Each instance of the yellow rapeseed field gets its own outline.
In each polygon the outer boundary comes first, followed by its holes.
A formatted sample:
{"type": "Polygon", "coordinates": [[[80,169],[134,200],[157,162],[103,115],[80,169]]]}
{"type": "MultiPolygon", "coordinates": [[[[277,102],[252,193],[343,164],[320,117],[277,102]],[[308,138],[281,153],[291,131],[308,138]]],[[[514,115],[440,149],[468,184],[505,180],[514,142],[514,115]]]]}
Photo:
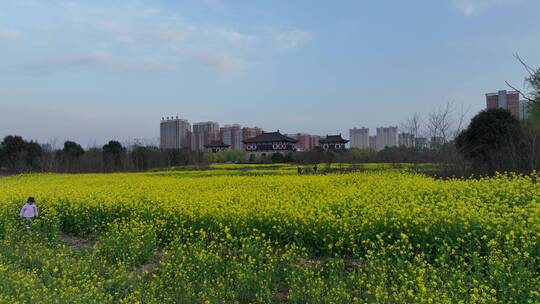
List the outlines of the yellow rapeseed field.
{"type": "Polygon", "coordinates": [[[61,174],[37,174],[0,178],[0,303],[412,303],[540,303],[540,186],[536,176],[501,175],[493,178],[441,180],[395,170],[339,174],[295,174],[295,168],[285,166],[241,169],[233,165],[205,171],[167,171],[143,173],[69,175],[61,174]],[[28,196],[35,196],[41,215],[27,232],[18,216],[18,211],[28,196]],[[81,244],[61,241],[68,236],[80,238],[81,244]]]}

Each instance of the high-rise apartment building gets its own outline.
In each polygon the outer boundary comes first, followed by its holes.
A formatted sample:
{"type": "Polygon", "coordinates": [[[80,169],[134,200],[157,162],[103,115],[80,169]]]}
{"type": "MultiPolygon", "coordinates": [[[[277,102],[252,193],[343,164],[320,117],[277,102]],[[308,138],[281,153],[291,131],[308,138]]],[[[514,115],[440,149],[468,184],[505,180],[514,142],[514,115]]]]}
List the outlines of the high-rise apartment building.
{"type": "Polygon", "coordinates": [[[298,133],[294,134],[285,134],[285,135],[298,141],[296,145],[298,151],[308,151],[313,149],[317,146],[319,146],[319,141],[320,137],[321,136],[302,133],[298,133]]]}
{"type": "Polygon", "coordinates": [[[374,151],[376,151],[377,147],[377,136],[369,136],[369,148],[374,151]]]}
{"type": "Polygon", "coordinates": [[[231,125],[226,125],[220,128],[220,134],[221,140],[224,144],[229,145],[231,150],[243,150],[243,134],[241,126],[238,124],[231,125]]]}
{"type": "Polygon", "coordinates": [[[209,121],[210,122],[201,122],[193,124],[193,130],[191,136],[191,146],[192,150],[197,151],[204,151],[204,145],[208,145],[213,141],[220,139],[219,125],[217,122],[213,122],[209,121]]]}
{"type": "Polygon", "coordinates": [[[398,136],[398,145],[401,146],[409,148],[411,148],[415,146],[415,138],[413,134],[407,133],[400,133],[398,136]]]}
{"type": "Polygon", "coordinates": [[[520,112],[520,107],[519,92],[513,91],[500,90],[496,93],[486,93],[486,105],[487,109],[497,108],[501,108],[507,110],[514,115],[517,119],[522,119],[520,112]]]}
{"type": "Polygon", "coordinates": [[[190,144],[190,131],[191,127],[189,122],[183,119],[179,119],[177,115],[176,118],[172,117],[162,118],[160,125],[160,147],[163,149],[175,149],[188,148],[190,144]]]}
{"type": "Polygon", "coordinates": [[[525,100],[521,100],[519,104],[519,111],[520,119],[524,119],[528,118],[529,108],[529,101],[525,100]]]}
{"type": "Polygon", "coordinates": [[[263,132],[264,131],[260,128],[256,127],[250,128],[252,127],[245,127],[243,128],[242,129],[242,133],[243,139],[244,141],[258,136],[262,134],[263,132]]]}
{"type": "Polygon", "coordinates": [[[369,128],[361,127],[363,128],[354,128],[349,130],[350,147],[352,148],[365,149],[370,148],[369,137],[369,128]]]}
{"type": "Polygon", "coordinates": [[[381,127],[377,128],[376,147],[376,151],[380,151],[384,149],[386,147],[394,147],[398,146],[398,128],[397,126],[395,127],[381,127]]]}

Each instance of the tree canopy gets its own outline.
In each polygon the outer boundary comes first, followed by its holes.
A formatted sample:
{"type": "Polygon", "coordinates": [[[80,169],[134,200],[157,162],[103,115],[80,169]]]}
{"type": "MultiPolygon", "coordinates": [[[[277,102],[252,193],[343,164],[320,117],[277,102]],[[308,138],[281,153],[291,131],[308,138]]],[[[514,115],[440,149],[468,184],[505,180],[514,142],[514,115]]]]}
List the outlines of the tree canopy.
{"type": "Polygon", "coordinates": [[[26,141],[20,136],[9,135],[4,138],[0,145],[0,165],[5,166],[12,171],[22,171],[29,168],[34,169],[39,169],[39,160],[43,152],[41,147],[38,143],[31,141],[26,141]]]}
{"type": "Polygon", "coordinates": [[[520,121],[516,118],[507,110],[497,108],[482,111],[473,118],[468,128],[461,132],[456,139],[456,146],[466,159],[471,160],[476,167],[486,167],[493,170],[501,170],[515,162],[516,158],[519,154],[522,143],[522,131],[520,121]]]}

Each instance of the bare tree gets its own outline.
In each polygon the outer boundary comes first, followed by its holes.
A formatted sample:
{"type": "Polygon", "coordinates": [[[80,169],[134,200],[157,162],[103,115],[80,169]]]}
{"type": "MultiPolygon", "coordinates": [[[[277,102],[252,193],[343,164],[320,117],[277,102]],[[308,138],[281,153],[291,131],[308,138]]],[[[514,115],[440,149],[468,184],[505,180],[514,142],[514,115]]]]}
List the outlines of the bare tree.
{"type": "Polygon", "coordinates": [[[432,140],[436,139],[441,141],[441,144],[447,142],[451,133],[451,130],[454,123],[452,115],[454,108],[453,104],[449,102],[444,106],[440,106],[434,109],[427,115],[427,119],[426,123],[429,136],[432,140]]]}
{"type": "Polygon", "coordinates": [[[467,117],[469,112],[469,108],[464,108],[462,104],[459,108],[453,102],[449,102],[445,105],[434,108],[427,116],[426,125],[428,132],[428,136],[434,139],[440,140],[442,145],[454,139],[467,125],[467,117]]]}
{"type": "MultiPolygon", "coordinates": [[[[534,89],[535,86],[540,88],[540,76],[539,70],[535,69],[530,66],[516,53],[514,56],[519,63],[523,66],[528,75],[525,80],[525,84],[526,83],[534,89]]],[[[535,102],[534,93],[531,95],[523,92],[523,90],[519,90],[508,81],[504,80],[506,84],[515,91],[519,93],[522,97],[530,103],[535,102]]]]}
{"type": "Polygon", "coordinates": [[[452,132],[452,139],[457,137],[463,130],[467,125],[466,121],[468,115],[470,111],[470,107],[464,108],[462,104],[459,109],[458,108],[454,114],[454,124],[452,132]]]}
{"type": "Polygon", "coordinates": [[[525,120],[523,127],[523,139],[525,152],[526,164],[529,170],[536,170],[540,169],[540,68],[533,68],[522,59],[518,54],[514,54],[514,56],[518,62],[522,65],[527,74],[524,83],[525,90],[520,90],[507,81],[504,82],[511,88],[516,91],[526,100],[529,113],[529,119],[525,120]],[[526,94],[522,91],[529,90],[526,94]]]}
{"type": "Polygon", "coordinates": [[[400,129],[401,129],[406,133],[412,134],[416,138],[420,136],[423,132],[423,123],[424,125],[423,119],[420,113],[416,112],[410,117],[407,120],[401,124],[400,129]]]}

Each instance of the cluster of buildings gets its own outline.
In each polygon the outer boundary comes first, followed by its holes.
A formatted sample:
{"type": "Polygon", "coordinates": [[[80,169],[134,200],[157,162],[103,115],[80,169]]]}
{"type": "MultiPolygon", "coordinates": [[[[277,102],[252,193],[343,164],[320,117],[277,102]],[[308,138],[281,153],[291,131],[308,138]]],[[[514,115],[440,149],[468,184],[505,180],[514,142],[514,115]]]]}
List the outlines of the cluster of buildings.
{"type": "Polygon", "coordinates": [[[242,127],[237,124],[220,126],[217,122],[207,121],[209,122],[199,122],[192,125],[187,120],[177,117],[163,117],[160,124],[160,147],[166,149],[182,149],[187,148],[196,151],[216,150],[220,147],[235,150],[240,150],[244,149],[244,145],[243,141],[257,136],[263,133],[263,129],[256,127],[242,127]]]}
{"type": "Polygon", "coordinates": [[[249,155],[263,156],[275,153],[286,153],[296,151],[306,151],[311,150],[318,146],[324,149],[330,149],[339,150],[346,149],[346,145],[349,141],[342,138],[341,135],[328,135],[324,137],[302,133],[292,134],[281,134],[279,131],[275,132],[264,132],[261,128],[255,127],[243,127],[238,124],[225,125],[221,128],[217,122],[199,122],[192,125],[186,120],[177,117],[163,117],[160,124],[160,147],[164,149],[182,149],[186,148],[200,152],[218,152],[228,150],[243,150],[247,151],[249,155]]]}
{"type": "MultiPolygon", "coordinates": [[[[349,130],[350,148],[371,149],[378,152],[386,147],[395,147],[402,146],[407,147],[430,148],[439,146],[444,143],[444,139],[440,137],[416,137],[412,134],[408,133],[400,133],[397,126],[392,126],[388,127],[381,127],[376,129],[376,135],[371,136],[369,128],[354,128],[349,130]]],[[[507,110],[518,119],[522,120],[528,117],[528,101],[519,99],[520,95],[518,91],[510,91],[502,90],[495,93],[486,93],[486,109],[499,108],[507,110]]]]}
{"type": "Polygon", "coordinates": [[[506,109],[517,118],[521,120],[526,119],[528,115],[528,101],[524,100],[520,100],[520,93],[516,91],[511,91],[501,90],[495,93],[486,93],[486,109],[499,108],[506,109]]]}
{"type": "MultiPolygon", "coordinates": [[[[349,129],[349,140],[342,138],[341,134],[337,135],[328,135],[324,137],[304,133],[288,134],[282,134],[278,132],[265,132],[259,127],[243,127],[238,124],[219,126],[218,122],[199,122],[192,125],[186,120],[175,117],[163,117],[160,124],[160,147],[166,149],[180,149],[185,148],[201,152],[217,152],[227,150],[246,150],[250,156],[262,156],[275,153],[283,153],[295,151],[308,151],[318,147],[327,150],[341,150],[349,148],[368,149],[380,151],[387,147],[403,147],[432,148],[443,144],[444,139],[439,137],[417,137],[413,134],[399,131],[397,126],[382,127],[376,128],[376,135],[370,135],[370,129],[365,127],[349,129]]],[[[519,99],[519,91],[502,91],[486,94],[486,109],[497,108],[502,108],[507,110],[519,119],[527,118],[527,102],[519,99]]]]}
{"type": "Polygon", "coordinates": [[[438,137],[433,137],[429,140],[425,137],[416,137],[412,134],[408,133],[400,133],[397,126],[391,126],[387,127],[382,127],[376,128],[376,135],[370,135],[370,129],[365,127],[359,128],[354,128],[349,130],[350,146],[352,148],[365,149],[370,149],[376,151],[380,151],[387,147],[396,147],[401,146],[410,148],[414,147],[423,148],[428,148],[433,147],[441,143],[442,139],[438,137]]]}

